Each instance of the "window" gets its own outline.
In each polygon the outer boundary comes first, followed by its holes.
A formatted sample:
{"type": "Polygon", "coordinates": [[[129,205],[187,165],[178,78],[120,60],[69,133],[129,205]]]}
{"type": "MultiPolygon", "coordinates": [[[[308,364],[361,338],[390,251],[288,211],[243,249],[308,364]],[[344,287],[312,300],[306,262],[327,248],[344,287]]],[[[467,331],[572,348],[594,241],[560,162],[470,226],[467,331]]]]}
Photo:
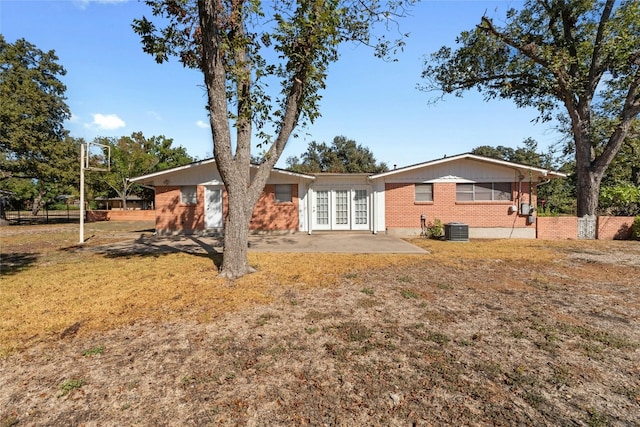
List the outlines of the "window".
{"type": "Polygon", "coordinates": [[[456,184],[456,201],[512,201],[511,183],[508,182],[504,183],[464,183],[456,184]]]}
{"type": "Polygon", "coordinates": [[[433,202],[433,184],[415,184],[415,202],[433,202]]]}
{"type": "Polygon", "coordinates": [[[282,184],[280,185],[275,185],[275,199],[276,203],[288,203],[292,202],[292,184],[282,184]]]}
{"type": "Polygon", "coordinates": [[[367,224],[368,220],[367,192],[367,190],[360,190],[358,189],[354,191],[355,224],[367,224]]]}
{"type": "Polygon", "coordinates": [[[180,188],[181,198],[181,203],[187,205],[197,205],[197,186],[183,186],[180,188]]]}
{"type": "Polygon", "coordinates": [[[474,201],[474,184],[456,184],[456,201],[474,201]]]}

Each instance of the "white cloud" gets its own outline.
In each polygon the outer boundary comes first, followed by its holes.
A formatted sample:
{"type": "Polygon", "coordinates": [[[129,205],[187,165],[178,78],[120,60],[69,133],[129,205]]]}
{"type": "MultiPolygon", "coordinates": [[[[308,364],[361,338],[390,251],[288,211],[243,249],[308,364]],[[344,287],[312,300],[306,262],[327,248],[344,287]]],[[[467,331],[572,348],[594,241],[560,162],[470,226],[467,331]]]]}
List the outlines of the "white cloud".
{"type": "Polygon", "coordinates": [[[147,116],[155,120],[160,121],[162,120],[162,116],[158,113],[152,110],[150,110],[146,112],[146,114],[147,116]]]}
{"type": "Polygon", "coordinates": [[[90,126],[92,127],[96,127],[101,130],[115,130],[120,128],[125,127],[126,123],[120,118],[115,114],[105,114],[107,115],[99,114],[93,114],[93,121],[90,126]]]}
{"type": "Polygon", "coordinates": [[[100,4],[108,4],[125,3],[129,1],[130,0],[74,0],[74,2],[78,7],[82,9],[86,9],[91,3],[100,4]]]}
{"type": "Polygon", "coordinates": [[[209,124],[201,120],[199,120],[196,122],[196,126],[199,126],[197,127],[205,129],[209,128],[209,124]]]}

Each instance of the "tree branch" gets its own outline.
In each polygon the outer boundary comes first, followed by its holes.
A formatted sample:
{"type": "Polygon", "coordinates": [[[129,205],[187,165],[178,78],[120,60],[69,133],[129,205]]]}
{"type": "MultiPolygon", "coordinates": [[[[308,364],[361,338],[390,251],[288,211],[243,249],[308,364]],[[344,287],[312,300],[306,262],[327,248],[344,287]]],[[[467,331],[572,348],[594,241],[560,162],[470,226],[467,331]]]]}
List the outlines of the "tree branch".
{"type": "Polygon", "coordinates": [[[607,0],[599,22],[597,33],[594,43],[594,47],[591,59],[591,64],[588,77],[588,87],[587,89],[589,93],[594,93],[601,78],[606,68],[602,56],[603,43],[606,24],[609,22],[615,1],[616,0],[607,0]]]}

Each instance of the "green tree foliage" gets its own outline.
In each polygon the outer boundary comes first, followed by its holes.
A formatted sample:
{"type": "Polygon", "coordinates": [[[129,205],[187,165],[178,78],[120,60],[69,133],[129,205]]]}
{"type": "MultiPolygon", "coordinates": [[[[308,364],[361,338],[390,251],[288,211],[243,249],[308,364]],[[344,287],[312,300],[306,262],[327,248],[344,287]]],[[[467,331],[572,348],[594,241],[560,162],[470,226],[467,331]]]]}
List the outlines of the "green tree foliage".
{"type": "Polygon", "coordinates": [[[299,158],[294,156],[287,159],[287,168],[293,171],[304,173],[330,172],[335,173],[377,173],[387,171],[388,169],[386,163],[378,163],[373,154],[368,148],[358,144],[353,140],[348,139],[343,136],[336,136],[330,146],[324,143],[311,142],[306,150],[299,158]]]}
{"type": "Polygon", "coordinates": [[[531,138],[527,138],[521,143],[525,146],[515,148],[500,146],[495,147],[489,146],[480,146],[473,149],[471,153],[478,155],[499,159],[531,166],[550,169],[553,168],[552,163],[552,156],[549,154],[544,154],[537,151],[537,141],[531,138]]]}
{"type": "Polygon", "coordinates": [[[570,175],[568,179],[557,179],[543,182],[538,185],[537,192],[540,214],[574,214],[576,202],[575,197],[575,181],[570,177],[573,169],[573,164],[561,158],[556,158],[552,152],[544,153],[538,151],[536,141],[530,137],[523,141],[523,145],[515,148],[500,146],[495,147],[489,146],[480,146],[473,149],[471,153],[498,159],[546,169],[561,170],[570,175]]]}
{"type": "Polygon", "coordinates": [[[39,209],[48,187],[55,185],[65,186],[74,181],[73,169],[72,165],[78,162],[78,147],[73,139],[69,138],[62,123],[71,116],[64,95],[66,88],[60,78],[66,74],[65,69],[57,63],[58,58],[53,51],[44,52],[22,38],[13,43],[8,43],[0,34],[0,179],[17,178],[33,181],[37,190],[34,196],[33,209],[34,215],[39,209]]]}
{"type": "Polygon", "coordinates": [[[640,216],[636,216],[632,225],[632,238],[635,240],[639,240],[640,242],[640,216]]]}
{"type": "Polygon", "coordinates": [[[630,136],[625,141],[620,151],[607,171],[603,180],[600,194],[599,209],[600,213],[610,215],[633,216],[640,215],[640,120],[635,120],[630,132],[630,136]]]}
{"type": "Polygon", "coordinates": [[[620,184],[611,186],[603,186],[600,196],[600,207],[601,213],[608,215],[631,216],[640,215],[640,187],[629,184],[620,184]]]}
{"type": "Polygon", "coordinates": [[[374,46],[377,55],[386,57],[402,43],[376,38],[373,31],[376,24],[394,24],[393,19],[404,12],[404,0],[383,1],[365,0],[356,2],[339,0],[280,0],[265,2],[258,0],[146,0],[161,27],[145,17],[134,21],[133,30],[140,35],[144,50],[161,63],[176,55],[185,66],[202,70],[207,94],[207,104],[212,132],[216,165],[225,184],[228,196],[228,211],[226,216],[224,240],[225,252],[220,275],[230,278],[239,277],[254,270],[248,265],[247,250],[250,218],[271,171],[298,125],[314,121],[320,114],[321,90],[325,88],[329,64],[338,59],[338,46],[345,42],[354,41],[374,46]],[[260,167],[251,174],[252,146],[261,148],[264,153],[260,167]],[[258,143],[252,142],[254,134],[258,136],[258,143]]]}
{"type": "Polygon", "coordinates": [[[539,110],[539,119],[550,120],[560,111],[565,112],[573,142],[577,197],[577,212],[579,216],[596,213],[600,184],[607,169],[620,150],[634,120],[640,112],[640,3],[636,0],[570,0],[544,1],[526,0],[521,10],[507,10],[505,25],[501,28],[485,15],[474,30],[462,32],[457,41],[460,47],[455,51],[445,46],[431,56],[424,68],[423,75],[427,82],[424,89],[434,89],[461,96],[464,91],[475,88],[482,92],[487,100],[498,98],[511,99],[519,107],[533,107],[539,110]],[[598,126],[597,122],[607,120],[608,126],[598,126]]]}
{"type": "Polygon", "coordinates": [[[137,184],[129,182],[129,178],[150,173],[161,170],[183,165],[195,161],[192,157],[188,155],[183,146],[173,147],[173,140],[162,136],[154,136],[147,138],[140,132],[135,132],[130,137],[126,136],[118,138],[97,138],[94,142],[111,147],[111,163],[109,172],[102,172],[94,174],[91,183],[95,193],[100,193],[100,185],[105,184],[118,197],[122,200],[122,205],[126,210],[126,201],[128,196],[132,194],[144,196],[147,191],[137,184]]]}

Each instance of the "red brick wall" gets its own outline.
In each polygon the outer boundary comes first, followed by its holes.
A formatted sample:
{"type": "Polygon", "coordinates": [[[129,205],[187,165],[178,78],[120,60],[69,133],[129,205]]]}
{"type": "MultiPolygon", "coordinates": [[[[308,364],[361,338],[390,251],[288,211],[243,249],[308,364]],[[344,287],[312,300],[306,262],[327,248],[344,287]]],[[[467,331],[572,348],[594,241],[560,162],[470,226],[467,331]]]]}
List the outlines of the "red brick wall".
{"type": "Polygon", "coordinates": [[[155,204],[156,202],[156,230],[168,230],[178,232],[187,232],[197,230],[204,230],[204,187],[200,186],[197,187],[197,195],[198,201],[196,205],[186,205],[181,203],[180,186],[163,186],[161,187],[156,187],[155,204]]]}
{"type": "MultiPolygon", "coordinates": [[[[537,239],[553,240],[577,239],[578,233],[578,217],[539,217],[537,227],[537,239]]],[[[631,238],[631,228],[635,217],[623,217],[599,216],[597,219],[597,240],[625,240],[631,238]]]]}
{"type": "Polygon", "coordinates": [[[632,225],[634,221],[635,217],[623,217],[599,216],[597,219],[597,238],[600,240],[626,240],[631,239],[632,233],[632,225]]]}
{"type": "MultiPolygon", "coordinates": [[[[510,212],[509,207],[517,203],[517,188],[513,192],[513,201],[467,202],[456,202],[456,183],[433,183],[433,202],[415,202],[415,187],[413,183],[405,184],[386,183],[385,187],[386,195],[385,215],[387,228],[420,228],[420,215],[425,213],[428,223],[438,217],[444,224],[451,222],[461,222],[467,224],[471,227],[519,227],[523,228],[536,226],[526,224],[527,217],[510,212]]],[[[520,200],[529,203],[528,183],[523,183],[522,188],[524,196],[520,200]]],[[[533,204],[537,202],[534,195],[533,204]]]]}
{"type": "Polygon", "coordinates": [[[91,211],[87,211],[87,215],[86,219],[88,222],[103,221],[152,221],[156,218],[154,210],[93,210],[91,211]]]}
{"type": "Polygon", "coordinates": [[[537,239],[550,240],[577,239],[578,229],[578,222],[577,217],[537,217],[537,239]]]}
{"type": "Polygon", "coordinates": [[[299,229],[299,215],[298,210],[299,204],[298,187],[295,183],[292,187],[292,202],[286,203],[275,203],[275,185],[266,185],[260,198],[254,210],[250,225],[250,229],[256,231],[264,230],[275,231],[287,231],[285,230],[295,231],[299,229]]]}
{"type": "MultiPolygon", "coordinates": [[[[192,206],[181,204],[180,199],[180,186],[171,187],[156,187],[156,229],[174,232],[204,231],[204,186],[197,186],[198,204],[192,206]]],[[[275,203],[275,185],[266,185],[261,197],[256,205],[250,225],[250,229],[256,231],[262,230],[277,231],[283,231],[288,230],[295,231],[299,229],[299,217],[298,208],[299,204],[298,187],[295,183],[292,187],[292,203],[275,203]]],[[[227,193],[223,192],[223,210],[225,218],[228,211],[227,193]]]]}

